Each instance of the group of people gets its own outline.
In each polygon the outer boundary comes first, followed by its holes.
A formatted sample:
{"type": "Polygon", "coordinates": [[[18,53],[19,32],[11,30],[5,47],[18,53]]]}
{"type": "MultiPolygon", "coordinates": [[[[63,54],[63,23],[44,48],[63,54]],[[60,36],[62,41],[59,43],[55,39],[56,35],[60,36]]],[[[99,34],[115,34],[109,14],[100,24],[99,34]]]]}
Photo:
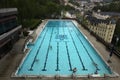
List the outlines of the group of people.
{"type": "Polygon", "coordinates": [[[63,40],[65,37],[65,35],[60,35],[60,40],[63,40]]]}

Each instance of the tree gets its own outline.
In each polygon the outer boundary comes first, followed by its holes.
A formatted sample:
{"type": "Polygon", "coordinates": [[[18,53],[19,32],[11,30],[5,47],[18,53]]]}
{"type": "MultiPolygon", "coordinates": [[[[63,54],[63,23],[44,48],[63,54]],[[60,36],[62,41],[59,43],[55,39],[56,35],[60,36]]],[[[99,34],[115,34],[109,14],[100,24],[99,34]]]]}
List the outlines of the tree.
{"type": "Polygon", "coordinates": [[[23,24],[26,20],[30,20],[36,18],[43,18],[41,19],[48,17],[46,18],[50,18],[53,14],[54,16],[52,17],[59,15],[60,15],[62,8],[60,4],[59,5],[59,1],[55,0],[0,0],[0,8],[5,8],[10,7],[8,8],[14,7],[18,8],[18,18],[19,22],[23,24]]]}

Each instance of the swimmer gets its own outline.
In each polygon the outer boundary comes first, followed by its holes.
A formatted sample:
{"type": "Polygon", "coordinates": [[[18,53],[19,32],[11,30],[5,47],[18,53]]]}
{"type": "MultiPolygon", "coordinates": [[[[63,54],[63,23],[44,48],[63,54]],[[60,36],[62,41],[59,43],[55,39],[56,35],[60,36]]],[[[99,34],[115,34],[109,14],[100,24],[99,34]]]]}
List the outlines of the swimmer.
{"type": "Polygon", "coordinates": [[[38,62],[39,60],[40,59],[35,59],[35,62],[38,62]]]}
{"type": "Polygon", "coordinates": [[[50,44],[49,49],[52,49],[52,46],[50,44]]]}

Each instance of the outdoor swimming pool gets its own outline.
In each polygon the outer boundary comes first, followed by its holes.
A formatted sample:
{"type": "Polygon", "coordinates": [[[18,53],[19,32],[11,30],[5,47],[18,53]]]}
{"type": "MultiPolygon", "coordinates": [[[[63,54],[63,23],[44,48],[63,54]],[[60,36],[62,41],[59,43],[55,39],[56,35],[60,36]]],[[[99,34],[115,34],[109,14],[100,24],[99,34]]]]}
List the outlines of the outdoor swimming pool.
{"type": "Polygon", "coordinates": [[[19,76],[25,76],[23,75],[32,76],[37,76],[41,75],[48,76],[56,76],[54,75],[68,76],[72,74],[72,71],[76,66],[77,70],[76,75],[83,75],[94,74],[98,74],[101,76],[105,75],[103,74],[107,74],[109,75],[113,73],[111,70],[97,52],[87,39],[75,25],[72,20],[49,20],[46,24],[44,28],[40,34],[38,38],[34,44],[29,43],[27,46],[30,50],[29,52],[22,63],[21,64],[16,72],[16,75],[19,76]]]}

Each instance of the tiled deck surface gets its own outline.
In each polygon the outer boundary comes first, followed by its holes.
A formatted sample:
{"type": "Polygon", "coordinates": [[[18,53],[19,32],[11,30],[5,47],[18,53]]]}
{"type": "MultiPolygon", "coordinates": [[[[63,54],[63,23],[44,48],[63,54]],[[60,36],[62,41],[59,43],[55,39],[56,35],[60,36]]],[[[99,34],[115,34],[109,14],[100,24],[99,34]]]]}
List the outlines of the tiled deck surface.
{"type": "MultiPolygon", "coordinates": [[[[12,51],[8,54],[1,60],[0,61],[0,80],[57,80],[55,79],[42,79],[44,78],[40,79],[41,78],[37,79],[33,79],[17,78],[11,78],[11,74],[16,70],[23,57],[24,56],[26,55],[22,53],[22,50],[21,52],[25,39],[23,39],[23,38],[19,40],[14,46],[12,51]]],[[[107,60],[109,53],[110,52],[106,50],[105,46],[96,40],[96,38],[91,35],[90,34],[88,31],[83,28],[84,27],[79,26],[79,27],[81,30],[88,38],[95,47],[100,53],[103,57],[106,61],[107,60]]],[[[113,70],[119,74],[120,74],[120,58],[119,58],[115,55],[113,55],[111,61],[112,59],[112,63],[108,64],[112,67],[113,70]]],[[[92,78],[88,79],[90,78],[76,79],[59,79],[62,80],[120,80],[120,77],[116,77],[118,78],[92,78]]],[[[40,29],[43,27],[41,26],[38,28],[40,29]]]]}

